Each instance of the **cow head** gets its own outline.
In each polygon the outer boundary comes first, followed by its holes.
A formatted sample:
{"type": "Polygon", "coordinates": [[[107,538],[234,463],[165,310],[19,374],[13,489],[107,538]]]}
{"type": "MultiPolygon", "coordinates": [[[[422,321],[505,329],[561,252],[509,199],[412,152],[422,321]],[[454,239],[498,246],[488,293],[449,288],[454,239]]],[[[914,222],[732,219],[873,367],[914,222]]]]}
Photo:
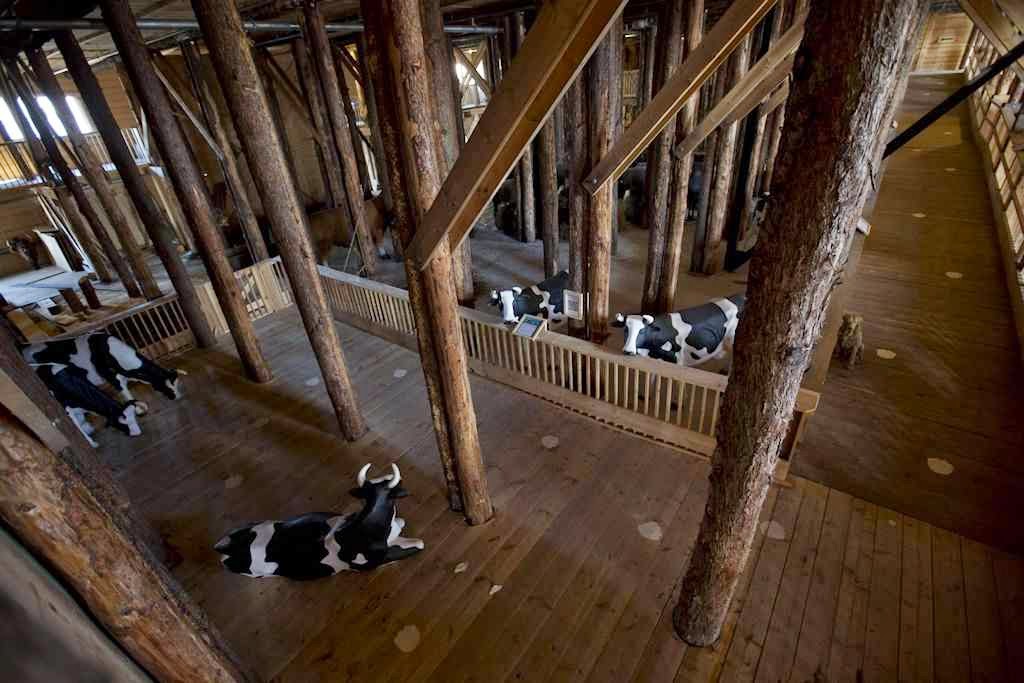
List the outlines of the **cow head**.
{"type": "Polygon", "coordinates": [[[183,388],[181,385],[181,377],[187,374],[184,370],[158,368],[159,371],[158,376],[150,383],[157,391],[166,397],[171,400],[177,400],[183,397],[183,388]]]}
{"type": "Polygon", "coordinates": [[[637,355],[639,349],[643,348],[648,326],[654,326],[655,320],[652,315],[625,315],[618,313],[612,326],[624,328],[624,343],[623,352],[628,355],[637,355]]]}
{"type": "Polygon", "coordinates": [[[139,436],[142,432],[137,421],[137,414],[136,401],[129,401],[124,407],[119,415],[113,420],[109,421],[110,425],[131,437],[139,436]]]}
{"type": "Polygon", "coordinates": [[[492,290],[491,299],[490,298],[491,305],[500,306],[503,322],[507,324],[514,324],[519,321],[516,314],[515,305],[516,301],[521,295],[523,291],[521,287],[516,286],[508,290],[492,290]]]}
{"type": "Polygon", "coordinates": [[[367,464],[357,473],[357,487],[350,490],[350,494],[357,498],[365,500],[368,508],[373,506],[380,502],[404,497],[409,495],[408,491],[400,486],[401,476],[398,466],[392,462],[390,473],[374,478],[367,478],[371,465],[367,464]]]}

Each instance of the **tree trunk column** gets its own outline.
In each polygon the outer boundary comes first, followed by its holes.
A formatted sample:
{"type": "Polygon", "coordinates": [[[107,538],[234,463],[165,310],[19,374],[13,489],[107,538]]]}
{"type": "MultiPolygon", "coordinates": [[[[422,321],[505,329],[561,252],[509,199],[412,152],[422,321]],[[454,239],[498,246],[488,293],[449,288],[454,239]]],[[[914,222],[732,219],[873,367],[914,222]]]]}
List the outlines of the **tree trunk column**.
{"type": "MultiPolygon", "coordinates": [[[[680,156],[673,152],[671,166],[672,181],[670,186],[665,249],[658,286],[656,309],[660,312],[671,312],[675,310],[675,299],[682,258],[686,218],[688,211],[688,193],[693,165],[693,153],[680,156]]],[[[685,41],[680,59],[684,60],[703,38],[704,0],[691,0],[688,10],[685,41]]],[[[674,143],[673,149],[692,132],[696,124],[700,96],[696,93],[684,106],[677,117],[674,143]]]]}
{"type": "MultiPolygon", "coordinates": [[[[648,149],[646,184],[647,197],[645,219],[648,235],[648,254],[641,308],[644,313],[658,313],[665,312],[658,309],[659,290],[666,247],[669,195],[672,173],[672,149],[678,117],[673,117],[672,121],[665,127],[648,149]]],[[[659,20],[653,91],[655,96],[670,78],[681,62],[684,4],[681,0],[672,0],[664,5],[659,20]]]]}
{"type": "MultiPolygon", "coordinates": [[[[362,15],[367,27],[369,73],[374,75],[387,165],[394,192],[399,237],[407,245],[440,189],[442,180],[440,164],[443,154],[437,128],[429,75],[424,72],[428,64],[417,0],[362,0],[362,15]]],[[[463,511],[470,524],[486,523],[493,515],[481,453],[458,312],[453,289],[447,244],[442,246],[437,255],[420,275],[408,261],[406,267],[425,377],[436,423],[443,417],[444,427],[437,430],[446,477],[456,479],[463,511]]]]}
{"type": "Polygon", "coordinates": [[[55,31],[53,36],[86,106],[129,195],[178,295],[182,310],[200,347],[208,347],[216,344],[216,337],[203,311],[193,283],[181,259],[174,241],[173,230],[146,189],[144,180],[114,118],[97,80],[73,34],[69,30],[55,31]]]}
{"type": "Polygon", "coordinates": [[[105,283],[112,283],[114,279],[113,273],[111,271],[112,266],[95,235],[95,231],[79,210],[77,203],[65,184],[54,189],[57,199],[68,220],[71,229],[92,263],[95,272],[100,282],[105,283]]]}
{"type": "MultiPolygon", "coordinates": [[[[435,111],[441,131],[444,162],[441,166],[442,184],[458,158],[463,142],[459,120],[462,116],[460,95],[455,87],[455,73],[452,61],[452,47],[443,29],[443,17],[439,0],[424,0],[421,5],[425,47],[430,61],[430,74],[436,105],[435,111]]],[[[474,289],[470,245],[470,239],[465,239],[456,249],[450,249],[453,275],[457,297],[461,305],[474,306],[474,289]]]]}
{"type": "Polygon", "coordinates": [[[252,174],[281,250],[282,259],[295,296],[295,300],[315,353],[343,435],[348,440],[357,440],[367,429],[349,378],[345,360],[314,259],[306,215],[300,202],[294,179],[289,171],[282,145],[281,133],[275,125],[235,0],[192,0],[192,4],[252,174]]]}
{"type": "Polygon", "coordinates": [[[928,6],[927,0],[867,0],[856,3],[815,2],[807,19],[806,38],[796,60],[787,129],[774,186],[776,196],[785,198],[770,206],[759,245],[751,261],[746,309],[736,337],[733,365],[717,431],[718,444],[712,459],[711,488],[702,524],[674,613],[675,630],[690,644],[706,647],[718,639],[737,580],[742,574],[776,462],[790,422],[803,375],[820,332],[830,294],[842,268],[842,253],[854,232],[871,184],[870,171],[878,167],[897,84],[913,57],[912,37],[928,6]]]}
{"type": "MultiPolygon", "coordinates": [[[[588,100],[586,96],[587,84],[587,72],[585,68],[570,85],[564,97],[564,131],[568,150],[567,189],[569,206],[568,255],[569,289],[586,295],[588,282],[586,265],[589,260],[589,212],[590,194],[580,185],[591,169],[589,147],[588,100]]],[[[585,333],[586,321],[569,319],[569,330],[575,337],[585,333]]]]}
{"type": "MultiPolygon", "coordinates": [[[[334,207],[343,207],[348,213],[348,204],[346,198],[346,190],[337,148],[329,142],[331,137],[321,90],[315,71],[310,59],[308,43],[303,39],[297,38],[292,44],[292,55],[299,83],[308,104],[309,112],[315,133],[314,140],[321,169],[324,175],[329,204],[334,207]]],[[[284,128],[281,128],[283,138],[286,142],[284,128]]],[[[264,54],[268,61],[272,56],[264,54]]]]}
{"type": "Polygon", "coordinates": [[[338,150],[343,172],[343,177],[354,236],[357,242],[365,273],[371,277],[376,271],[376,252],[365,214],[363,193],[359,185],[359,174],[346,115],[334,60],[321,9],[319,0],[304,0],[302,10],[304,30],[311,58],[322,88],[332,136],[328,136],[328,143],[333,142],[338,150]]]}
{"type": "MultiPolygon", "coordinates": [[[[236,277],[226,257],[223,237],[213,217],[214,213],[203,176],[174,114],[170,100],[161,84],[127,0],[101,0],[102,12],[142,106],[149,116],[156,143],[164,160],[184,211],[192,228],[196,243],[248,377],[256,382],[267,382],[273,378],[270,368],[263,356],[236,277]]],[[[231,155],[230,147],[225,147],[224,154],[231,155]]]]}
{"type": "MultiPolygon", "coordinates": [[[[525,242],[533,242],[536,238],[536,207],[534,187],[534,164],[532,144],[528,144],[523,151],[519,164],[520,174],[520,239],[525,242]]],[[[512,59],[518,53],[526,34],[525,16],[523,12],[516,12],[512,22],[513,32],[511,37],[512,53],[512,59]]]]}

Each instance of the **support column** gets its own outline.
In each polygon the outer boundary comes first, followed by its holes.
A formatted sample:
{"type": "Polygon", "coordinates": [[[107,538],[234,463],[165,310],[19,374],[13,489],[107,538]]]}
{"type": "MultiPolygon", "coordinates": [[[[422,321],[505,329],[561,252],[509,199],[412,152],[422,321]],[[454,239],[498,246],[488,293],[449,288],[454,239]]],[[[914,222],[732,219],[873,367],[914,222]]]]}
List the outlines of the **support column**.
{"type": "MultiPolygon", "coordinates": [[[[199,251],[247,376],[255,382],[267,382],[274,378],[261,350],[235,275],[225,255],[225,244],[217,224],[203,175],[175,116],[171,102],[161,83],[127,0],[100,0],[103,16],[140,101],[151,122],[155,141],[165,163],[183,210],[191,227],[199,251]]],[[[230,146],[223,148],[225,156],[231,154],[230,146]]]]}
{"type": "MultiPolygon", "coordinates": [[[[440,126],[444,159],[441,168],[442,184],[459,155],[463,142],[459,120],[462,116],[460,98],[455,85],[455,72],[452,60],[452,47],[443,29],[443,17],[439,0],[423,0],[421,6],[425,45],[430,64],[430,76],[435,97],[437,122],[440,126]]],[[[474,292],[470,240],[466,239],[454,249],[450,249],[452,260],[452,269],[456,293],[460,305],[474,306],[474,292]]]]}
{"type": "MultiPolygon", "coordinates": [[[[648,148],[647,158],[645,223],[648,231],[648,250],[641,307],[643,312],[654,314],[664,312],[658,309],[658,297],[666,245],[669,193],[672,175],[672,145],[675,139],[677,116],[671,121],[648,148]]],[[[685,9],[683,0],[671,0],[664,4],[659,19],[653,93],[657,94],[674,73],[680,62],[685,9]]]]}
{"type": "Polygon", "coordinates": [[[316,356],[343,435],[347,440],[356,440],[365,433],[367,428],[350,381],[344,357],[314,259],[306,214],[300,202],[294,179],[288,167],[282,145],[282,133],[275,125],[235,0],[192,0],[192,4],[236,129],[266,213],[281,249],[282,260],[295,296],[295,300],[316,356]]]}
{"type": "Polygon", "coordinates": [[[115,280],[111,271],[112,266],[99,243],[91,226],[80,212],[74,197],[65,184],[54,188],[57,199],[68,221],[69,227],[91,261],[97,277],[101,283],[111,283],[115,280]]]}
{"type": "MultiPolygon", "coordinates": [[[[520,176],[520,239],[524,242],[533,242],[536,238],[536,204],[534,186],[534,162],[532,144],[528,144],[523,151],[519,164],[520,176]]],[[[516,12],[512,21],[512,59],[518,53],[526,34],[525,14],[521,12],[516,12]]]]}
{"type": "MultiPolygon", "coordinates": [[[[443,155],[437,130],[430,80],[422,71],[427,63],[418,0],[361,0],[362,17],[366,25],[368,74],[373,78],[377,91],[382,136],[385,144],[385,164],[393,186],[398,236],[406,246],[441,188],[442,179],[440,160],[443,155]]],[[[453,510],[460,506],[470,524],[482,524],[494,516],[482,460],[468,373],[468,369],[450,271],[451,260],[445,244],[423,273],[407,261],[406,266],[411,302],[416,321],[418,342],[439,448],[453,510]]]]}
{"type": "Polygon", "coordinates": [[[389,181],[383,168],[384,164],[383,159],[384,154],[383,143],[381,139],[374,88],[370,84],[370,79],[365,60],[366,50],[365,36],[361,33],[359,45],[359,63],[361,72],[363,76],[363,93],[367,109],[368,120],[374,149],[374,156],[378,166],[377,173],[385,209],[388,214],[392,213],[393,201],[389,181]]]}
{"type": "MultiPolygon", "coordinates": [[[[670,312],[676,310],[675,299],[681,265],[685,231],[685,224],[688,211],[688,193],[693,165],[693,153],[680,156],[674,153],[671,165],[672,181],[670,185],[665,249],[661,269],[655,307],[658,312],[670,312]]],[[[685,41],[680,59],[684,60],[703,39],[704,0],[690,0],[687,11],[685,41]]],[[[677,118],[673,149],[692,132],[696,125],[700,98],[699,93],[692,96],[680,112],[677,118]]]]}
{"type": "Polygon", "coordinates": [[[342,45],[332,45],[332,57],[334,61],[334,70],[337,75],[337,79],[347,121],[349,134],[353,151],[353,156],[358,174],[360,187],[362,191],[362,197],[366,199],[372,196],[372,187],[363,146],[361,133],[358,128],[356,115],[352,102],[352,98],[343,66],[335,54],[345,49],[342,45]]]}
{"type": "Polygon", "coordinates": [[[377,257],[365,213],[362,191],[359,185],[359,176],[348,121],[346,116],[332,52],[319,0],[304,0],[302,7],[303,29],[309,48],[310,57],[322,89],[331,135],[327,135],[327,142],[336,145],[342,167],[346,198],[352,223],[353,235],[357,241],[365,275],[372,277],[375,272],[377,257]]]}
{"type": "MultiPolygon", "coordinates": [[[[345,185],[341,165],[336,147],[329,143],[331,135],[328,124],[322,93],[309,54],[309,48],[305,40],[299,38],[292,42],[292,55],[299,83],[308,105],[310,116],[315,133],[314,139],[321,170],[324,176],[330,206],[344,207],[346,214],[348,210],[345,185]]],[[[268,54],[266,59],[273,59],[268,54]]],[[[285,128],[281,128],[282,136],[285,128]]]]}
{"type": "Polygon", "coordinates": [[[653,23],[642,31],[643,49],[643,69],[641,73],[640,90],[640,110],[647,106],[653,96],[657,38],[657,25],[653,23]]]}
{"type": "Polygon", "coordinates": [[[234,152],[229,133],[217,109],[215,97],[202,73],[201,55],[193,42],[181,46],[182,51],[193,88],[194,94],[207,124],[223,154],[221,165],[225,181],[231,194],[253,263],[269,259],[269,253],[261,232],[253,207],[248,195],[240,166],[234,152]]]}
{"type": "MultiPolygon", "coordinates": [[[[590,198],[588,211],[589,239],[588,288],[589,292],[589,336],[592,341],[602,344],[609,334],[609,305],[611,254],[615,213],[614,183],[607,183],[590,198]]],[[[622,40],[622,20],[620,16],[611,26],[607,34],[591,57],[586,71],[588,91],[589,121],[589,150],[591,159],[603,159],[615,141],[615,129],[618,118],[609,103],[622,101],[613,94],[613,88],[621,88],[621,64],[622,52],[613,42],[622,40]]]]}
{"type": "Polygon", "coordinates": [[[55,31],[53,36],[86,106],[143,224],[179,297],[179,303],[199,346],[208,347],[216,344],[216,337],[203,311],[193,283],[181,259],[174,241],[173,230],[146,189],[144,180],[124,139],[96,78],[73,34],[69,30],[55,31]]]}
{"type": "MultiPolygon", "coordinates": [[[[569,207],[568,254],[569,289],[586,294],[588,281],[586,266],[589,260],[589,192],[580,185],[588,174],[591,167],[589,148],[589,126],[587,88],[587,72],[586,67],[570,85],[563,99],[565,112],[564,129],[568,151],[567,188],[569,207]]],[[[570,334],[581,337],[585,332],[587,322],[571,319],[568,321],[570,334]]]]}
{"type": "Polygon", "coordinates": [[[871,169],[877,170],[900,77],[912,61],[915,32],[928,7],[928,0],[867,0],[856,3],[815,2],[807,19],[805,40],[799,51],[793,77],[791,118],[781,154],[775,187],[789,189],[769,208],[759,246],[751,260],[746,309],[736,339],[732,369],[717,428],[717,446],[712,459],[711,486],[704,517],[674,613],[675,629],[687,643],[705,647],[718,640],[737,581],[742,574],[780,450],[790,424],[798,392],[842,264],[841,256],[854,232],[873,181],[871,169]]]}

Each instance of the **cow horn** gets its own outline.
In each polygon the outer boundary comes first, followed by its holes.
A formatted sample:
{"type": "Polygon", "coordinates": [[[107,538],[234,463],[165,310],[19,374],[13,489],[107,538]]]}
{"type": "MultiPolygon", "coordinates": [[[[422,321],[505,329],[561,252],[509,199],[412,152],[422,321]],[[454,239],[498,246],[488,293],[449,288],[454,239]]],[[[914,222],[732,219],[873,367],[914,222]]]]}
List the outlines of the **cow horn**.
{"type": "Polygon", "coordinates": [[[645,324],[649,325],[653,323],[655,319],[654,318],[654,317],[648,314],[644,314],[642,319],[645,324]]]}
{"type": "Polygon", "coordinates": [[[393,489],[398,486],[401,480],[401,475],[397,464],[393,463],[391,465],[393,474],[392,478],[388,485],[388,489],[393,489]]]}
{"type": "Polygon", "coordinates": [[[518,286],[514,286],[511,290],[515,293],[514,294],[518,295],[522,293],[522,288],[518,286]]]}
{"type": "Polygon", "coordinates": [[[365,484],[366,480],[367,474],[371,466],[372,465],[368,463],[362,467],[357,476],[357,484],[360,488],[365,484]]]}
{"type": "Polygon", "coordinates": [[[176,371],[179,375],[186,376],[188,375],[188,372],[182,369],[176,369],[176,371]]]}
{"type": "Polygon", "coordinates": [[[497,290],[492,290],[491,297],[492,301],[496,301],[500,298],[498,293],[497,290]]]}
{"type": "Polygon", "coordinates": [[[623,314],[621,313],[617,313],[616,316],[616,321],[621,323],[625,322],[625,318],[623,314]]]}

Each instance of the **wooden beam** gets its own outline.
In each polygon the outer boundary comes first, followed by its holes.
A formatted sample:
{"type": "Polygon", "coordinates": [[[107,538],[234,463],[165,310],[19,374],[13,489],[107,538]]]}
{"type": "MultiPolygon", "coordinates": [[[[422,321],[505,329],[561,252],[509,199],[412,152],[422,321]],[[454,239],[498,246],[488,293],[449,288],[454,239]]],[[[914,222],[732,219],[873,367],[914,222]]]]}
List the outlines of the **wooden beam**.
{"type": "Polygon", "coordinates": [[[280,131],[275,124],[248,38],[243,28],[235,0],[192,0],[192,5],[223,93],[266,213],[281,249],[281,254],[295,300],[322,373],[326,390],[330,398],[344,438],[353,441],[361,437],[367,430],[347,369],[343,352],[326,301],[319,273],[314,262],[307,218],[285,155],[280,131]]]}
{"type": "Polygon", "coordinates": [[[701,43],[678,69],[670,80],[654,97],[651,102],[637,117],[605,157],[600,160],[583,184],[592,193],[610,181],[618,178],[672,120],[689,99],[725,61],[733,51],[775,4],[777,0],[736,0],[719,20],[701,43]]]}
{"type": "Polygon", "coordinates": [[[136,93],[152,124],[152,132],[188,222],[192,229],[196,244],[247,376],[254,382],[265,383],[274,378],[260,347],[237,279],[225,253],[224,239],[214,218],[214,213],[203,175],[173,111],[165,89],[168,84],[162,78],[163,88],[158,81],[158,71],[152,60],[127,0],[101,0],[102,13],[136,93]]]}
{"type": "Polygon", "coordinates": [[[790,82],[788,78],[782,82],[780,87],[769,97],[765,103],[765,111],[769,113],[772,112],[782,105],[788,98],[790,91],[790,82]]]}
{"type": "Polygon", "coordinates": [[[469,75],[489,98],[492,91],[490,85],[479,72],[476,65],[471,62],[465,54],[462,48],[458,46],[453,46],[455,56],[458,62],[460,62],[467,71],[469,75]]]}
{"type": "Polygon", "coordinates": [[[348,126],[355,163],[359,178],[359,182],[364,200],[373,196],[366,156],[363,149],[363,143],[370,145],[359,128],[356,114],[352,102],[352,94],[349,88],[344,68],[337,65],[345,63],[340,55],[346,52],[345,48],[336,44],[332,44],[332,53],[335,63],[335,70],[346,117],[348,122],[348,126]]]}
{"type": "Polygon", "coordinates": [[[446,181],[406,254],[422,271],[445,242],[450,232],[452,245],[461,243],[541,125],[624,6],[626,0],[564,0],[546,5],[540,11],[517,59],[510,65],[458,161],[446,181]]]}
{"type": "Polygon", "coordinates": [[[791,69],[785,69],[787,63],[792,64],[792,58],[803,37],[803,22],[807,15],[802,15],[762,59],[741,78],[685,139],[676,146],[675,154],[689,154],[696,150],[713,130],[739,121],[743,116],[734,115],[750,94],[782,70],[788,73],[791,69]]]}
{"type": "Polygon", "coordinates": [[[767,76],[740,102],[734,108],[725,118],[721,125],[727,125],[742,120],[761,104],[765,105],[764,112],[769,113],[781,102],[776,102],[773,106],[769,106],[771,100],[767,99],[770,95],[774,97],[777,93],[780,85],[787,82],[795,61],[795,53],[788,56],[785,60],[778,64],[771,74],[767,76]]]}
{"type": "MultiPolygon", "coordinates": [[[[959,0],[960,6],[999,54],[1005,54],[1021,41],[1024,36],[1020,35],[1007,16],[1002,13],[992,0],[959,0]]],[[[1013,68],[1019,78],[1024,79],[1024,64],[1019,60],[1013,64],[1013,68]]]]}
{"type": "Polygon", "coordinates": [[[164,57],[160,56],[157,60],[161,67],[154,69],[154,75],[161,83],[167,93],[210,149],[220,163],[224,163],[225,155],[224,150],[207,128],[207,124],[200,117],[187,103],[182,94],[170,80],[165,72],[169,71],[174,72],[172,68],[164,57]]]}
{"type": "MultiPolygon", "coordinates": [[[[534,161],[533,148],[531,143],[527,143],[521,151],[519,163],[519,175],[520,179],[519,190],[519,214],[520,224],[519,239],[524,242],[533,242],[536,238],[536,203],[534,161]]],[[[512,33],[511,37],[512,57],[514,61],[525,39],[526,33],[525,14],[519,11],[511,18],[512,33]]]]}

